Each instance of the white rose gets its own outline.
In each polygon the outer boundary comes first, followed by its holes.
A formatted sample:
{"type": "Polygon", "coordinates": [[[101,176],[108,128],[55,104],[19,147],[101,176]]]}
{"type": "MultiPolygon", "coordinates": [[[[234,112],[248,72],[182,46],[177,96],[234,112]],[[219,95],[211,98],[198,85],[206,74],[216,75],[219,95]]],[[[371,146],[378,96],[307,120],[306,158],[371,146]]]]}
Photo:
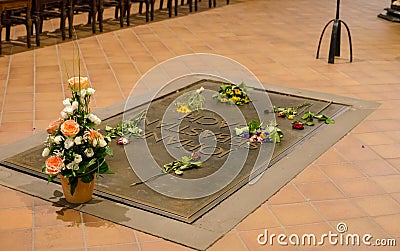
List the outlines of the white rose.
{"type": "Polygon", "coordinates": [[[64,143],[64,148],[66,149],[70,149],[74,144],[74,140],[71,138],[67,138],[64,143]]]}
{"type": "Polygon", "coordinates": [[[45,147],[42,153],[42,157],[47,157],[49,155],[50,151],[50,149],[46,147],[46,149],[45,147]]]}
{"type": "Polygon", "coordinates": [[[93,114],[89,114],[88,117],[88,119],[96,125],[98,125],[102,122],[101,121],[97,116],[93,114]]]}
{"type": "Polygon", "coordinates": [[[64,138],[62,136],[58,135],[59,136],[54,137],[54,141],[56,144],[60,144],[63,140],[64,138]]]}
{"type": "Polygon", "coordinates": [[[104,147],[108,144],[107,143],[104,139],[100,139],[102,140],[99,140],[99,145],[100,147],[104,147]]]}
{"type": "Polygon", "coordinates": [[[75,110],[78,108],[79,104],[77,101],[73,101],[71,106],[73,106],[71,107],[75,110]]]}
{"type": "Polygon", "coordinates": [[[82,137],[79,136],[75,138],[74,141],[75,144],[78,145],[82,144],[82,137]]]}
{"type": "Polygon", "coordinates": [[[93,156],[94,154],[94,152],[92,148],[89,148],[84,151],[85,155],[89,158],[93,156]]]}
{"type": "Polygon", "coordinates": [[[76,164],[80,164],[78,163],[82,162],[82,156],[78,154],[75,154],[74,157],[74,161],[76,164]]]}
{"type": "Polygon", "coordinates": [[[63,100],[63,105],[66,106],[70,106],[71,105],[70,100],[68,97],[67,99],[63,100]]]}
{"type": "Polygon", "coordinates": [[[93,95],[95,92],[96,91],[92,88],[88,88],[87,90],[87,94],[89,95],[93,95]]]}

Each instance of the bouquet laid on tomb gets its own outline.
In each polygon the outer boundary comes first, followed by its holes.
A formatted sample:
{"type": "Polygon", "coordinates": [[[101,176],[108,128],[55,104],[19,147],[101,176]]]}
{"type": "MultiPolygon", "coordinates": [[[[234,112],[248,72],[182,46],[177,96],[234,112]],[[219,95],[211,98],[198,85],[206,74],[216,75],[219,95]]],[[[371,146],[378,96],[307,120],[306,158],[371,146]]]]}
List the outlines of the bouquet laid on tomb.
{"type": "Polygon", "coordinates": [[[242,82],[241,84],[237,85],[226,84],[222,84],[218,93],[213,96],[213,97],[218,99],[221,103],[228,103],[237,105],[241,105],[246,104],[251,102],[251,100],[248,96],[247,93],[248,89],[246,85],[242,82]]]}
{"type": "Polygon", "coordinates": [[[57,175],[61,175],[69,179],[69,183],[71,187],[71,194],[74,194],[79,178],[85,183],[89,183],[94,179],[94,175],[98,175],[111,173],[105,159],[107,155],[112,155],[112,150],[108,143],[109,140],[102,135],[96,128],[102,121],[94,114],[90,112],[89,104],[95,90],[89,87],[89,80],[85,77],[73,77],[68,80],[68,87],[71,92],[72,96],[63,101],[64,108],[61,112],[61,117],[50,124],[47,128],[48,135],[42,155],[47,158],[42,170],[48,175],[48,180],[52,181],[57,175]]]}
{"type": "Polygon", "coordinates": [[[162,169],[164,173],[169,173],[173,172],[178,175],[182,175],[185,170],[187,170],[195,168],[200,168],[202,164],[202,162],[198,160],[200,159],[200,155],[196,153],[192,153],[191,155],[181,157],[181,160],[176,160],[164,165],[162,169]]]}
{"type": "Polygon", "coordinates": [[[193,111],[201,110],[203,107],[203,103],[204,105],[205,98],[203,95],[204,88],[202,87],[198,89],[197,90],[186,93],[182,95],[175,101],[175,105],[177,106],[177,112],[182,113],[189,113],[193,111]]]}
{"type": "Polygon", "coordinates": [[[264,124],[260,122],[255,120],[253,120],[248,123],[248,126],[240,128],[235,128],[236,134],[236,135],[246,139],[249,139],[249,142],[257,142],[263,144],[261,143],[274,142],[278,143],[280,142],[282,137],[283,137],[283,132],[278,128],[276,124],[262,125],[264,124]]]}

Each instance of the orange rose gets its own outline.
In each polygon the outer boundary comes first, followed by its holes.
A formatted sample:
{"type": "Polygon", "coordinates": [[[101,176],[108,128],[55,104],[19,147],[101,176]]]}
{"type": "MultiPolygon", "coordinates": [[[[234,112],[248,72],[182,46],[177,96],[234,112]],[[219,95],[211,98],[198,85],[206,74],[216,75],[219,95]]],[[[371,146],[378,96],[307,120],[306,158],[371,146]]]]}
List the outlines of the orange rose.
{"type": "Polygon", "coordinates": [[[48,158],[45,163],[46,166],[45,173],[53,176],[61,172],[61,170],[64,166],[64,164],[62,158],[57,156],[52,156],[48,158]]]}
{"type": "Polygon", "coordinates": [[[86,89],[89,87],[89,82],[87,77],[73,77],[69,79],[68,82],[70,88],[75,91],[79,90],[86,89]]]}
{"type": "Polygon", "coordinates": [[[61,124],[61,131],[64,136],[68,137],[72,137],[76,136],[79,132],[80,128],[79,129],[79,124],[73,120],[68,120],[61,124]]]}
{"type": "Polygon", "coordinates": [[[47,129],[46,129],[49,134],[52,134],[56,132],[60,127],[60,126],[63,122],[64,121],[60,118],[58,119],[57,120],[52,122],[48,125],[47,129]]]}
{"type": "Polygon", "coordinates": [[[107,143],[104,138],[102,134],[95,130],[92,130],[85,132],[85,135],[88,139],[91,144],[92,142],[92,146],[94,147],[99,146],[99,147],[103,147],[108,144],[107,143]]]}

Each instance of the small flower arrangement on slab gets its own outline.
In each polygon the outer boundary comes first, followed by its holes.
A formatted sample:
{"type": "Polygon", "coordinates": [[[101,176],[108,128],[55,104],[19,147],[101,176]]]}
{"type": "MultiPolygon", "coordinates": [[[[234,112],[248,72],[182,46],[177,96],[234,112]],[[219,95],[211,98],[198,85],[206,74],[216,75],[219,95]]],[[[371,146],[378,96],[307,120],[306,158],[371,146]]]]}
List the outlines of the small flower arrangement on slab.
{"type": "Polygon", "coordinates": [[[248,123],[248,126],[240,128],[236,128],[235,131],[236,131],[236,135],[241,137],[245,139],[249,139],[249,142],[257,142],[263,144],[261,143],[274,142],[278,143],[280,142],[282,137],[283,137],[283,133],[275,124],[271,124],[264,126],[261,122],[254,120],[253,120],[248,123]]]}
{"type": "Polygon", "coordinates": [[[177,106],[177,110],[176,111],[180,113],[188,113],[202,109],[204,104],[205,98],[202,93],[204,89],[205,88],[201,87],[200,88],[194,91],[189,92],[182,95],[176,100],[175,105],[177,106]]]}
{"type": "Polygon", "coordinates": [[[105,129],[107,133],[105,137],[108,141],[110,141],[115,138],[119,137],[117,141],[118,146],[119,145],[125,145],[130,143],[131,137],[135,137],[137,138],[143,135],[143,130],[140,126],[140,123],[144,120],[145,116],[145,112],[144,111],[137,114],[126,120],[122,121],[122,123],[119,123],[115,128],[107,125],[105,129]]]}
{"type": "Polygon", "coordinates": [[[218,93],[214,95],[213,96],[213,97],[218,99],[220,103],[226,103],[238,105],[242,105],[247,104],[251,102],[251,100],[247,94],[248,88],[244,83],[243,81],[242,83],[238,85],[226,84],[222,84],[218,93]]]}
{"type": "Polygon", "coordinates": [[[101,121],[96,115],[90,112],[89,104],[95,90],[89,87],[90,85],[87,77],[73,77],[68,80],[68,87],[71,92],[72,96],[63,101],[64,108],[61,112],[61,117],[48,125],[47,130],[48,135],[42,155],[47,158],[43,167],[42,171],[48,174],[48,180],[52,181],[57,175],[61,175],[69,180],[70,190],[72,196],[75,192],[78,183],[78,179],[85,183],[89,183],[94,179],[95,175],[107,174],[111,173],[105,159],[107,155],[112,155],[112,150],[108,145],[108,141],[95,127],[100,125],[101,121]]]}
{"type": "Polygon", "coordinates": [[[162,171],[163,169],[163,173],[169,173],[173,172],[178,175],[182,175],[185,170],[187,170],[195,168],[199,168],[203,165],[201,161],[199,161],[200,157],[198,153],[192,153],[191,155],[182,157],[181,160],[176,160],[164,165],[163,166],[162,171]]]}

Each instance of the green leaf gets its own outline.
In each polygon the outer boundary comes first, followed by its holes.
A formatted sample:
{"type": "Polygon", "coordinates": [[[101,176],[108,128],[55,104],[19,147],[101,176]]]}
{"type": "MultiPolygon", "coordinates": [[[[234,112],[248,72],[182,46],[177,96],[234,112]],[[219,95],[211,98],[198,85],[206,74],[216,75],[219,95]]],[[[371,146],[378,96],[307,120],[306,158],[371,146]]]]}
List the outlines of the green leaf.
{"type": "Polygon", "coordinates": [[[76,177],[69,177],[70,191],[71,195],[73,195],[75,191],[76,187],[78,183],[78,178],[76,177]]]}
{"type": "Polygon", "coordinates": [[[107,125],[105,128],[106,131],[108,132],[113,130],[114,128],[110,126],[107,125]]]}
{"type": "Polygon", "coordinates": [[[314,122],[310,121],[306,122],[305,121],[305,125],[310,126],[314,126],[314,122]]]}
{"type": "Polygon", "coordinates": [[[254,133],[258,128],[259,130],[259,128],[261,124],[259,121],[253,120],[249,122],[249,132],[250,134],[254,134],[254,133]]]}
{"type": "Polygon", "coordinates": [[[85,175],[81,177],[81,181],[84,183],[88,183],[92,181],[94,179],[94,175],[92,174],[87,174],[89,175],[85,175]]]}
{"type": "Polygon", "coordinates": [[[331,119],[326,119],[325,122],[327,124],[335,124],[335,120],[331,119]]]}
{"type": "Polygon", "coordinates": [[[183,171],[182,171],[178,169],[174,171],[176,173],[174,174],[181,175],[183,174],[183,171]]]}
{"type": "Polygon", "coordinates": [[[309,111],[310,112],[306,112],[302,117],[303,120],[305,120],[309,118],[313,118],[315,115],[315,114],[309,111]]]}

